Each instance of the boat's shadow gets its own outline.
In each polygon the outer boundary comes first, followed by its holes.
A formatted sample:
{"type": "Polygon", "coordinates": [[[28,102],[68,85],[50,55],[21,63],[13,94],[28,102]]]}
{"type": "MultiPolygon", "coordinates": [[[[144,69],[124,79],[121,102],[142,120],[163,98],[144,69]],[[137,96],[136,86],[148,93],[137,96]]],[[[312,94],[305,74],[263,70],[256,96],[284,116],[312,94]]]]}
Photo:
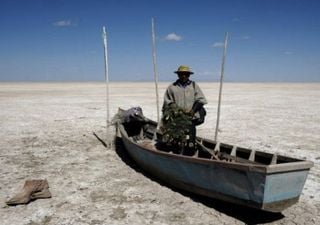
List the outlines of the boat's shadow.
{"type": "Polygon", "coordinates": [[[284,215],[281,213],[274,213],[258,210],[251,208],[230,203],[198,195],[176,188],[163,181],[156,178],[149,173],[141,169],[130,157],[127,153],[122,142],[120,138],[116,138],[115,143],[115,148],[116,152],[123,162],[125,163],[137,172],[141,173],[148,178],[158,183],[171,189],[176,192],[178,192],[190,198],[194,201],[201,203],[218,211],[227,215],[235,218],[242,221],[247,224],[256,224],[269,223],[284,218],[284,215]]]}

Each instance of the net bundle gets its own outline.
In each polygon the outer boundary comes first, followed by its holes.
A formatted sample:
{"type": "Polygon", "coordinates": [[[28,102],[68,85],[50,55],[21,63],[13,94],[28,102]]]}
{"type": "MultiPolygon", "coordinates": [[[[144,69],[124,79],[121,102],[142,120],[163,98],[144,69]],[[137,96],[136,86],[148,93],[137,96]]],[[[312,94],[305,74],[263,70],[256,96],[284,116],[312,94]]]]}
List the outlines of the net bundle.
{"type": "Polygon", "coordinates": [[[170,145],[180,146],[181,147],[185,145],[186,144],[189,137],[190,129],[192,124],[191,119],[193,118],[189,115],[182,109],[174,104],[170,104],[164,111],[163,114],[162,125],[161,130],[163,134],[163,140],[161,141],[165,142],[170,145]]]}

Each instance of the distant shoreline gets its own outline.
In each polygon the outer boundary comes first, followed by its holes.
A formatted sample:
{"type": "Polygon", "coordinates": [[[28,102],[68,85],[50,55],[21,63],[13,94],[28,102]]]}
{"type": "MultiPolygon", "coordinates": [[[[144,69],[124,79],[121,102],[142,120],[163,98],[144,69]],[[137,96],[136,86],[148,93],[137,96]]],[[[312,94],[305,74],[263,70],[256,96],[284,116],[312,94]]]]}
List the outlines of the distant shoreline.
{"type": "MultiPolygon", "coordinates": [[[[320,81],[224,81],[224,83],[240,84],[242,83],[251,84],[249,83],[255,84],[253,83],[262,84],[320,84],[320,81]]],[[[68,84],[73,83],[78,83],[82,84],[87,83],[105,83],[105,81],[0,81],[0,84],[11,84],[9,83],[22,84],[24,83],[29,84],[27,83],[39,84],[43,83],[44,84],[55,84],[59,83],[60,84],[64,83],[68,84]]],[[[109,83],[154,83],[154,81],[133,81],[127,80],[129,81],[109,81],[109,83]]],[[[219,83],[219,81],[210,81],[198,80],[194,79],[196,82],[201,83],[219,83]]],[[[167,83],[174,82],[174,78],[173,80],[163,81],[159,81],[159,83],[167,83]]]]}

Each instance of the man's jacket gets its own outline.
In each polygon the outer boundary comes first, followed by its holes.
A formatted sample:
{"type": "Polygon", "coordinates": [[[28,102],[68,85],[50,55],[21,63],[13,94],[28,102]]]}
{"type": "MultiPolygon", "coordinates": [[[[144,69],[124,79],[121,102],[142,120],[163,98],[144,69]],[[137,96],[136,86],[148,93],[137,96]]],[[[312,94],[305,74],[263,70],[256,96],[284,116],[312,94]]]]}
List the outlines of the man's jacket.
{"type": "MultiPolygon", "coordinates": [[[[189,80],[184,84],[180,83],[178,79],[177,81],[171,84],[167,89],[164,96],[164,101],[162,110],[165,110],[166,107],[173,103],[175,104],[186,112],[190,112],[190,111],[193,107],[195,103],[196,102],[200,103],[203,105],[207,104],[207,101],[203,93],[198,85],[193,81],[189,80]]],[[[195,118],[199,118],[199,114],[197,111],[195,114],[195,118]]]]}

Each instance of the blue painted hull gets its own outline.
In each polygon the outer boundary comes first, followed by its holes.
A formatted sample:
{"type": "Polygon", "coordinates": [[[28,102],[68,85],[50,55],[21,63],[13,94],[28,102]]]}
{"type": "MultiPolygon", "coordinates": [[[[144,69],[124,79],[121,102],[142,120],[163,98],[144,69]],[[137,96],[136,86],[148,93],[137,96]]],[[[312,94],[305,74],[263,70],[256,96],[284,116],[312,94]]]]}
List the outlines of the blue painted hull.
{"type": "Polygon", "coordinates": [[[279,212],[297,202],[302,191],[309,170],[312,165],[310,162],[294,162],[290,164],[272,165],[256,165],[196,158],[194,157],[174,154],[157,150],[154,146],[151,140],[139,143],[133,141],[128,137],[124,127],[119,125],[122,140],[126,149],[131,157],[145,170],[173,186],[198,194],[252,207],[268,211],[279,212]]]}

